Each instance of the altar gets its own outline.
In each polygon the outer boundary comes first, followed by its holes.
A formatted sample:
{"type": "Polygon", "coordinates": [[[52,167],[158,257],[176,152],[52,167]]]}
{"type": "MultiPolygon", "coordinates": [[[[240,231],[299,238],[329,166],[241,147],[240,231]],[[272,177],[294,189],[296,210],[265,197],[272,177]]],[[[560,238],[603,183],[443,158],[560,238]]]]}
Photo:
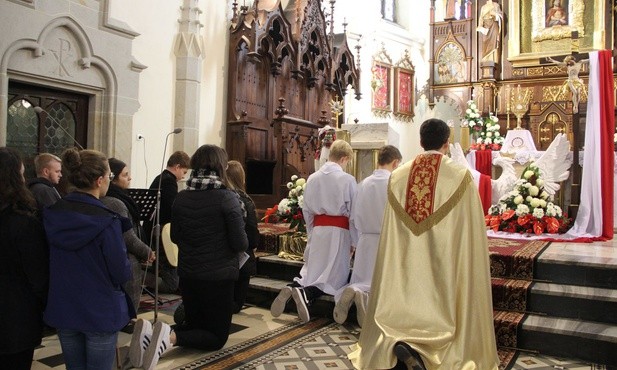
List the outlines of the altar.
{"type": "Polygon", "coordinates": [[[350,136],[350,143],[354,153],[352,173],[358,182],[371,175],[377,167],[379,149],[385,145],[390,144],[399,147],[399,139],[397,134],[392,129],[388,123],[366,123],[362,124],[345,124],[341,125],[341,129],[348,131],[350,136]]]}

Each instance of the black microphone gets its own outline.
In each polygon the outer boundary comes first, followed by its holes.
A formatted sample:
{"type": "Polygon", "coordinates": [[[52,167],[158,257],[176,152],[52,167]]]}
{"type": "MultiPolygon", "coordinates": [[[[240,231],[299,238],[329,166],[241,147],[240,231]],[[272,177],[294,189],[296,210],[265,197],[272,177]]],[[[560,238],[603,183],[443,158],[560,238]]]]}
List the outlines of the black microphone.
{"type": "Polygon", "coordinates": [[[161,186],[163,175],[163,171],[165,163],[168,139],[171,135],[181,133],[183,128],[177,128],[166,135],[161,168],[157,189],[156,206],[155,210],[156,216],[156,223],[153,228],[153,233],[152,237],[155,244],[155,253],[156,257],[155,264],[155,293],[154,291],[155,299],[154,314],[153,321],[156,323],[158,319],[159,291],[158,276],[159,278],[159,267],[160,245],[161,228],[160,221],[161,195],[161,186]]]}
{"type": "Polygon", "coordinates": [[[56,118],[51,115],[45,110],[39,106],[35,106],[34,111],[39,114],[43,112],[47,113],[47,118],[51,119],[56,125],[58,127],[73,141],[80,150],[84,150],[83,146],[76,140],[74,136],[69,133],[56,118]]]}

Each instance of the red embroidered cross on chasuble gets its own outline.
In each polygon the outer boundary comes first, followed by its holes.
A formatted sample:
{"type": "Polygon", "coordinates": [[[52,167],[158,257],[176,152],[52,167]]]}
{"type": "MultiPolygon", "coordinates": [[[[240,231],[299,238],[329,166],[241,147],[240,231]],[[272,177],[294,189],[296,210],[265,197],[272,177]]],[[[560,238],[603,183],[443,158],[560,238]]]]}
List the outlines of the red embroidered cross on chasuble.
{"type": "Polygon", "coordinates": [[[407,213],[416,223],[420,223],[430,216],[433,212],[434,204],[435,188],[442,156],[437,154],[423,154],[416,157],[409,174],[405,209],[407,213]]]}

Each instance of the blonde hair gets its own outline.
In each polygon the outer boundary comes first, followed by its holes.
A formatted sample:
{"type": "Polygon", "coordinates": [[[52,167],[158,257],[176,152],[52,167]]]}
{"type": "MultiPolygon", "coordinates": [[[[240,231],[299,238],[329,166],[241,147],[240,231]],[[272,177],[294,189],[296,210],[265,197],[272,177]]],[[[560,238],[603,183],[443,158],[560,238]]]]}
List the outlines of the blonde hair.
{"type": "Polygon", "coordinates": [[[353,154],[353,150],[351,146],[348,142],[339,139],[334,141],[330,147],[330,151],[328,160],[335,162],[338,162],[341,158],[346,157],[352,158],[353,154]]]}
{"type": "Polygon", "coordinates": [[[37,155],[34,160],[35,171],[37,175],[38,176],[42,174],[44,169],[49,167],[47,166],[49,166],[51,162],[55,161],[62,164],[62,160],[57,156],[50,153],[42,153],[38,155],[37,155]]]}

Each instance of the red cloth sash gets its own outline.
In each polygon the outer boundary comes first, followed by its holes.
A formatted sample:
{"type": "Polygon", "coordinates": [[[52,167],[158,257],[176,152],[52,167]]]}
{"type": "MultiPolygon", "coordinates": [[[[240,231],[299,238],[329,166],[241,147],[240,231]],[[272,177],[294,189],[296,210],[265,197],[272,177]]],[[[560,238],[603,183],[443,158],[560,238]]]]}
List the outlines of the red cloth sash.
{"type": "Polygon", "coordinates": [[[345,216],[336,216],[321,214],[323,215],[315,215],[313,225],[316,226],[332,226],[341,228],[349,230],[349,218],[345,216]]]}
{"type": "Polygon", "coordinates": [[[481,174],[480,177],[478,187],[479,192],[484,213],[486,215],[491,205],[492,201],[492,190],[491,177],[483,174],[481,174]]]}
{"type": "Polygon", "coordinates": [[[485,175],[492,176],[492,150],[477,150],[475,153],[476,161],[476,165],[475,163],[476,170],[485,175]]]}

